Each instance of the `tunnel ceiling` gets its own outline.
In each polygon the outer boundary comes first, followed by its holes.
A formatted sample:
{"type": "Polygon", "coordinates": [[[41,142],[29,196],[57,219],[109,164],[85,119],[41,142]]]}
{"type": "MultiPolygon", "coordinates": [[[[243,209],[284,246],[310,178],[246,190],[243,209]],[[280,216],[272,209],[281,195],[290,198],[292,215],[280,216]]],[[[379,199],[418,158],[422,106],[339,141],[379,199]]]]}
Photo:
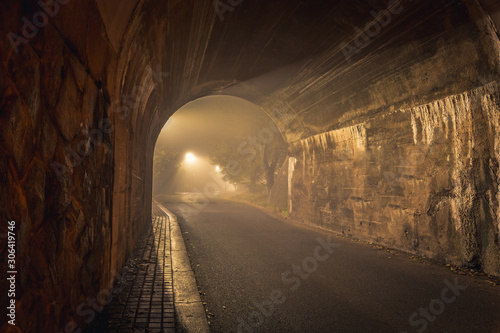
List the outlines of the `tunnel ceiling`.
{"type": "MultiPolygon", "coordinates": [[[[479,71],[485,74],[491,72],[480,58],[484,56],[479,49],[466,43],[479,37],[471,28],[471,15],[478,17],[484,14],[477,10],[470,10],[475,4],[456,1],[408,1],[396,2],[378,1],[238,1],[226,11],[221,6],[218,13],[211,1],[98,1],[98,6],[111,46],[122,60],[119,85],[128,82],[129,88],[121,86],[122,93],[140,83],[148,73],[146,66],[159,66],[170,75],[160,89],[151,89],[159,112],[155,117],[162,123],[178,108],[193,99],[213,93],[234,95],[248,99],[262,106],[274,120],[283,111],[300,115],[286,130],[290,142],[326,130],[359,121],[359,115],[367,116],[384,108],[390,99],[395,108],[427,102],[443,96],[467,90],[479,71]],[[360,44],[359,52],[346,55],[341,45],[356,46],[355,41],[358,32],[374,20],[373,13],[378,13],[389,8],[394,9],[389,22],[364,44],[360,44]],[[442,45],[454,45],[446,51],[451,62],[441,64],[431,79],[422,64],[443,55],[442,45]],[[452,61],[459,51],[471,54],[465,62],[463,58],[452,61]],[[471,67],[470,77],[464,77],[463,67],[471,67]],[[356,120],[348,114],[357,109],[356,120]],[[463,39],[463,45],[455,43],[457,38],[463,39]],[[394,87],[382,93],[381,87],[394,87]]],[[[154,126],[156,135],[161,126],[154,126]]]]}
{"type": "MultiPolygon", "coordinates": [[[[235,95],[249,100],[261,106],[278,124],[283,113],[295,118],[293,123],[281,127],[290,142],[328,130],[364,121],[373,114],[420,104],[483,85],[478,78],[498,76],[496,55],[499,45],[493,45],[485,36],[494,32],[494,26],[486,22],[485,8],[495,20],[500,10],[494,1],[402,1],[295,0],[285,1],[221,1],[218,10],[212,1],[97,0],[85,2],[69,1],[60,6],[61,15],[54,16],[44,34],[53,29],[84,65],[98,87],[103,87],[108,103],[112,104],[114,96],[127,95],[140,85],[143,97],[130,121],[134,132],[151,132],[151,143],[169,116],[180,107],[193,99],[214,93],[235,95]],[[169,74],[159,85],[152,78],[149,68],[169,74]],[[384,23],[378,22],[373,16],[389,9],[390,18],[384,23]],[[370,24],[375,30],[360,44],[360,34],[370,24]],[[427,69],[434,65],[432,73],[427,69]]],[[[15,16],[36,11],[38,4],[26,2],[21,6],[12,6],[15,16]]],[[[4,26],[21,28],[22,22],[13,19],[4,26]]]]}
{"type": "MultiPolygon", "coordinates": [[[[494,28],[477,25],[485,16],[484,7],[496,18],[499,8],[493,1],[485,0],[482,5],[475,1],[347,1],[302,0],[244,1],[221,2],[218,10],[212,1],[98,0],[85,2],[69,1],[60,7],[61,13],[50,22],[67,45],[85,65],[98,86],[103,85],[110,104],[114,96],[130,94],[136,86],[143,86],[144,99],[130,120],[136,131],[151,132],[151,142],[172,113],[187,102],[212,93],[229,94],[245,98],[261,106],[279,124],[279,116],[286,112],[288,116],[300,115],[288,126],[281,126],[290,142],[327,130],[363,121],[372,114],[432,101],[447,95],[459,93],[482,84],[477,78],[496,75],[493,45],[485,45],[485,35],[494,28]],[[148,68],[159,69],[169,74],[159,87],[152,79],[148,68]],[[373,15],[392,9],[387,23],[378,24],[373,15]],[[374,30],[367,40],[359,39],[359,32],[374,22],[374,30]],[[436,65],[432,73],[427,70],[430,65],[436,65]]],[[[21,15],[37,9],[36,4],[26,2],[23,7],[12,6],[21,15]]],[[[20,27],[21,22],[13,21],[5,25],[20,27]]]]}

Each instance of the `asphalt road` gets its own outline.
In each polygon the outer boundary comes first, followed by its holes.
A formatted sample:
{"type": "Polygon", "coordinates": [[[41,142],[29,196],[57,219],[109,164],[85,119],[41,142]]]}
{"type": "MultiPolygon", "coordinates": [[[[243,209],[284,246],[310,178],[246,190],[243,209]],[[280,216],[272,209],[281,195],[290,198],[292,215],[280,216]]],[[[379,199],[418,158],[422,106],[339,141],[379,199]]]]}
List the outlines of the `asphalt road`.
{"type": "Polygon", "coordinates": [[[211,203],[196,214],[187,214],[175,203],[164,204],[178,216],[199,288],[209,314],[212,332],[446,332],[500,332],[500,287],[483,278],[457,274],[440,264],[416,261],[405,254],[390,252],[371,246],[336,237],[330,233],[284,222],[250,206],[225,202],[211,203]]]}

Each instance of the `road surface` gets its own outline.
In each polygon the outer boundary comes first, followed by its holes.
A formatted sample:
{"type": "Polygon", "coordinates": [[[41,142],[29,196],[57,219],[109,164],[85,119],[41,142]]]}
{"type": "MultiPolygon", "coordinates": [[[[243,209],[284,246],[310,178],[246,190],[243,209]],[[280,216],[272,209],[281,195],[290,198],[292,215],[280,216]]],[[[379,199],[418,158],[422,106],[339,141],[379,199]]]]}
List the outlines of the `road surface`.
{"type": "Polygon", "coordinates": [[[304,227],[277,219],[256,208],[247,205],[225,202],[213,202],[204,207],[198,207],[195,214],[186,212],[178,203],[165,203],[166,207],[177,215],[202,297],[209,315],[212,332],[432,332],[500,332],[500,287],[483,278],[457,274],[440,264],[417,261],[404,254],[382,250],[372,246],[337,237],[331,233],[304,227]]]}

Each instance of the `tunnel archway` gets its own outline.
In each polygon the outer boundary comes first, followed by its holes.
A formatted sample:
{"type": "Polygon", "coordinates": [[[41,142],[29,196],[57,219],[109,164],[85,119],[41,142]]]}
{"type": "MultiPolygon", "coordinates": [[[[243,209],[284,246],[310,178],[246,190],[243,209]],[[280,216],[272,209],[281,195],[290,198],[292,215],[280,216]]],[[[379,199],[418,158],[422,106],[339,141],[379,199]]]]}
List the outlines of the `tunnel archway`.
{"type": "MultiPolygon", "coordinates": [[[[257,185],[266,182],[269,191],[274,182],[275,174],[287,156],[285,143],[279,129],[271,119],[260,107],[242,98],[228,95],[210,95],[190,102],[179,109],[168,119],[158,137],[155,147],[155,159],[163,168],[156,168],[157,171],[161,169],[164,176],[158,175],[157,180],[163,180],[163,185],[170,184],[171,190],[175,189],[174,184],[169,182],[176,180],[179,187],[181,179],[185,183],[197,184],[198,191],[201,192],[215,180],[218,186],[225,177],[227,181],[234,180],[243,181],[242,175],[247,171],[245,177],[249,176],[249,169],[247,165],[253,165],[252,170],[258,174],[257,185]],[[200,180],[186,179],[187,169],[196,170],[200,180]],[[198,163],[183,163],[183,156],[188,153],[196,157],[198,163]],[[219,149],[218,175],[214,175],[215,162],[217,158],[214,152],[219,149]],[[164,170],[168,166],[177,171],[164,170]],[[265,179],[266,171],[270,179],[265,179]]],[[[153,193],[163,193],[157,182],[153,178],[153,193]]],[[[193,190],[183,186],[184,191],[193,190]]],[[[224,182],[226,188],[228,182],[224,182]]],[[[231,188],[235,187],[229,183],[231,188]]]]}
{"type": "Polygon", "coordinates": [[[335,230],[402,249],[476,267],[499,275],[499,142],[498,107],[499,45],[495,6],[476,1],[385,2],[372,0],[353,6],[351,2],[303,1],[244,1],[221,13],[211,2],[183,1],[58,1],[58,11],[30,31],[25,25],[45,8],[41,4],[9,0],[1,3],[1,60],[1,178],[7,189],[0,199],[2,219],[19,222],[18,262],[26,273],[19,279],[18,314],[24,331],[48,331],[62,328],[70,320],[86,325],[76,310],[81,302],[106,287],[127,258],[151,212],[151,158],[161,125],[181,106],[197,98],[214,94],[239,96],[261,107],[275,122],[289,144],[292,155],[294,213],[298,220],[306,221],[312,216],[335,230]],[[285,126],[278,121],[284,113],[293,117],[285,126]],[[331,198],[336,189],[343,193],[339,199],[331,198]],[[343,174],[345,179],[336,179],[333,174],[343,174]],[[397,199],[406,196],[415,200],[397,199]]]}

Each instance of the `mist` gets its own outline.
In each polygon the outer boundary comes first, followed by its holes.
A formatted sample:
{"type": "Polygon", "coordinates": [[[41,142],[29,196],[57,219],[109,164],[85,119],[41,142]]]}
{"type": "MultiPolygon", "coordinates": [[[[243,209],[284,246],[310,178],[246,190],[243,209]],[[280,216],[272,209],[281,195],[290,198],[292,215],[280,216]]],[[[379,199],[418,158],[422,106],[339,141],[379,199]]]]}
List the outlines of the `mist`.
{"type": "MultiPolygon", "coordinates": [[[[214,160],[214,151],[223,147],[227,150],[226,155],[230,155],[232,160],[237,160],[241,158],[239,170],[243,170],[250,163],[259,163],[257,153],[265,144],[285,147],[280,134],[270,131],[274,126],[269,117],[256,105],[243,99],[230,96],[211,96],[196,100],[185,105],[172,115],[164,126],[158,137],[155,149],[154,175],[153,191],[155,195],[170,195],[189,192],[199,192],[208,191],[214,195],[248,189],[244,182],[250,183],[245,178],[239,175],[237,179],[226,171],[226,166],[229,162],[217,164],[214,160]],[[259,135],[263,130],[268,134],[263,142],[259,142],[259,135]]],[[[253,180],[252,191],[263,191],[264,183],[261,177],[253,180]]]]}

